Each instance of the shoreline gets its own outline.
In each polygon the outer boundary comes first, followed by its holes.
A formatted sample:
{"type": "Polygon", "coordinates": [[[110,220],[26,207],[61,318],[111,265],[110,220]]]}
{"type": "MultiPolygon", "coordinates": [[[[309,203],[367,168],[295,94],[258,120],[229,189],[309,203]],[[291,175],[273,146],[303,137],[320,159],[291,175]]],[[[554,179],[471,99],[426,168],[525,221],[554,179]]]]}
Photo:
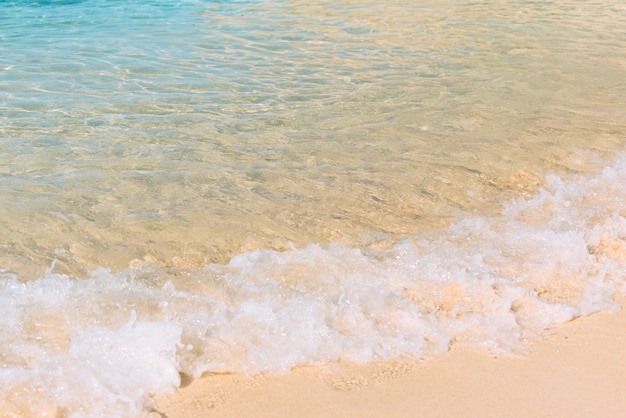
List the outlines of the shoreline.
{"type": "Polygon", "coordinates": [[[265,376],[247,377],[233,374],[209,375],[184,384],[173,394],[156,397],[156,409],[149,417],[185,418],[198,417],[282,417],[286,416],[317,417],[322,410],[325,417],[427,416],[432,417],[457,416],[505,417],[538,416],[563,417],[616,417],[626,411],[626,364],[623,360],[626,349],[626,296],[616,298],[623,309],[616,313],[598,313],[562,324],[552,330],[553,334],[528,344],[528,353],[499,355],[465,348],[453,348],[447,355],[424,363],[383,363],[341,366],[335,372],[313,367],[299,368],[284,376],[265,376]]]}

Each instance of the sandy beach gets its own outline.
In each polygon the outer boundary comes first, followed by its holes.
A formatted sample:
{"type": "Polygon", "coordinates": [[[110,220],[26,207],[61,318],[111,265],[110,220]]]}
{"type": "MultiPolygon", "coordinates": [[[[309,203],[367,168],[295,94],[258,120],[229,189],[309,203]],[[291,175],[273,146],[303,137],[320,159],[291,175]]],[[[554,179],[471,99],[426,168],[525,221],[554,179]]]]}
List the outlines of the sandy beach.
{"type": "MultiPolygon", "coordinates": [[[[527,352],[501,356],[465,349],[454,349],[444,357],[425,363],[346,366],[334,371],[325,371],[318,368],[301,368],[286,376],[259,376],[252,378],[235,375],[210,375],[185,384],[175,394],[158,398],[155,416],[174,418],[209,417],[319,417],[407,417],[411,416],[446,417],[623,417],[626,411],[626,311],[613,314],[601,313],[577,319],[557,327],[550,336],[530,344],[527,352]]],[[[625,306],[626,299],[620,298],[620,305],[625,306]]]]}
{"type": "Polygon", "coordinates": [[[626,417],[626,314],[613,301],[626,309],[626,7],[614,1],[511,1],[399,0],[388,2],[343,0],[183,1],[30,0],[0,2],[0,280],[0,418],[383,417],[626,417]]]}

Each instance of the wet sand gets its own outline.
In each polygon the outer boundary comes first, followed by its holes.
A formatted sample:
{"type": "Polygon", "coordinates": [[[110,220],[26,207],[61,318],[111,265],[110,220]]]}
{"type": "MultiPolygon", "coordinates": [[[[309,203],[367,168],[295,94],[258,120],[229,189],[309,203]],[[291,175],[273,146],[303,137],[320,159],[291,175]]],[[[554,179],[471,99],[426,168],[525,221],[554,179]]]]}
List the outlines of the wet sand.
{"type": "MultiPolygon", "coordinates": [[[[285,376],[258,376],[253,378],[236,375],[208,375],[191,382],[183,382],[183,387],[174,394],[157,398],[157,411],[150,416],[174,418],[209,417],[407,417],[411,416],[434,417],[617,417],[624,416],[626,407],[626,311],[611,314],[603,313],[577,319],[557,327],[550,336],[530,344],[526,353],[499,355],[465,349],[453,349],[447,356],[424,363],[399,364],[387,363],[342,367],[332,371],[311,367],[298,369],[285,376]]],[[[617,300],[623,308],[626,304],[626,297],[617,300]]]]}

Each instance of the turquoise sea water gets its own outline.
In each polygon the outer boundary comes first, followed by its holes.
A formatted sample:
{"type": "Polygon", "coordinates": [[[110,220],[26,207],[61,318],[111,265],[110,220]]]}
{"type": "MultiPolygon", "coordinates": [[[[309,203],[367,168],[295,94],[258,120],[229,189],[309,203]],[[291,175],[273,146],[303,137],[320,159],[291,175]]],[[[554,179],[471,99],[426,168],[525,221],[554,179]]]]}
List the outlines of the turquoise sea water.
{"type": "Polygon", "coordinates": [[[626,110],[626,7],[601,1],[528,2],[400,1],[389,5],[345,0],[310,3],[298,1],[0,1],[0,363],[1,409],[12,417],[46,413],[62,416],[134,416],[148,413],[151,397],[180,385],[180,373],[195,378],[206,372],[285,373],[298,365],[424,359],[443,354],[456,344],[498,351],[517,350],[558,323],[601,310],[617,309],[612,294],[625,291],[626,229],[626,110]]]}

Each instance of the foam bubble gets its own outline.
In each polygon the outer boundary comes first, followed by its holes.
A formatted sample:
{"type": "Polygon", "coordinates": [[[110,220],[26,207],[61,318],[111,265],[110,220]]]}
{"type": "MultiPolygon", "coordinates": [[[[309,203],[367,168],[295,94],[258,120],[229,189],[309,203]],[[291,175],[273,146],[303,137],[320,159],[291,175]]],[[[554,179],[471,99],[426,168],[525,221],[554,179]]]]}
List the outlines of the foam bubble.
{"type": "MultiPolygon", "coordinates": [[[[109,274],[110,284],[105,280],[81,280],[49,274],[43,279],[28,283],[20,283],[12,278],[4,280],[1,291],[3,311],[1,341],[4,367],[0,372],[0,385],[3,395],[2,411],[11,411],[18,416],[78,416],[101,417],[138,415],[150,402],[150,394],[169,392],[180,383],[176,355],[182,329],[174,323],[136,320],[136,313],[131,310],[128,322],[119,327],[115,326],[128,309],[120,309],[109,316],[104,313],[104,306],[113,302],[116,294],[125,290],[124,282],[109,274]]],[[[123,305],[133,298],[124,297],[120,301],[123,305]]]]}

